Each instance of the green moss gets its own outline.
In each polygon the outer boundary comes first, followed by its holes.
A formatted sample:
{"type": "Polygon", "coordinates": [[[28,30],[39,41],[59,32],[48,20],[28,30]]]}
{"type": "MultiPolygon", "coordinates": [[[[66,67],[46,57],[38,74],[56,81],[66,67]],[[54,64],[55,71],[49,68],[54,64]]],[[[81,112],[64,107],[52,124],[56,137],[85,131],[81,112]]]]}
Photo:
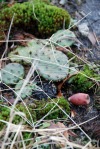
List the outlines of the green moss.
{"type": "MultiPolygon", "coordinates": [[[[30,112],[34,122],[37,120],[41,119],[43,117],[53,108],[55,104],[49,99],[50,100],[43,100],[39,101],[35,100],[33,104],[28,106],[28,108],[30,112]]],[[[64,118],[68,117],[59,109],[60,108],[56,106],[52,111],[52,114],[50,111],[50,115],[48,115],[45,119],[49,120],[50,119],[64,118]]],[[[63,97],[59,98],[61,99],[51,99],[55,101],[68,115],[70,111],[70,109],[69,104],[65,98],[63,97]]],[[[10,113],[10,109],[6,107],[0,106],[0,119],[3,120],[7,121],[7,122],[9,121],[10,113]]],[[[24,113],[25,114],[27,119],[30,121],[31,121],[30,115],[29,114],[24,106],[20,103],[21,104],[17,104],[16,107],[19,111],[24,113]]],[[[22,117],[18,115],[15,115],[14,120],[13,118],[13,123],[16,124],[20,124],[18,123],[22,122],[22,117]]],[[[1,122],[0,123],[0,131],[4,126],[5,124],[1,122]]],[[[26,122],[23,122],[23,124],[26,124],[26,122]]]]}
{"type": "MultiPolygon", "coordinates": [[[[9,122],[10,114],[10,108],[8,107],[9,108],[0,105],[0,119],[5,121],[9,122]]],[[[24,113],[25,114],[27,119],[30,121],[31,121],[30,115],[29,114],[25,107],[21,104],[17,104],[19,105],[16,105],[16,107],[19,111],[24,113]]],[[[18,123],[22,122],[22,117],[18,115],[15,115],[13,121],[14,124],[20,124],[18,123]]],[[[34,111],[33,112],[31,108],[29,108],[30,113],[32,113],[32,117],[35,122],[36,120],[36,113],[34,111]]],[[[0,130],[4,127],[5,123],[0,122],[0,130]]],[[[26,124],[26,122],[22,123],[25,124],[26,124]]]]}
{"type": "MultiPolygon", "coordinates": [[[[10,111],[10,109],[2,106],[0,104],[0,120],[9,121],[10,111]]],[[[0,130],[3,128],[5,123],[4,123],[0,121],[0,130]]]]}
{"type": "Polygon", "coordinates": [[[69,114],[70,110],[69,104],[65,98],[63,97],[59,98],[61,99],[53,99],[55,103],[53,103],[53,101],[49,99],[47,101],[43,100],[38,102],[39,101],[35,101],[36,105],[37,105],[37,109],[38,109],[36,112],[36,117],[39,119],[46,115],[50,110],[54,107],[54,108],[50,113],[45,119],[48,119],[46,120],[51,119],[63,118],[68,117],[58,108],[60,107],[56,106],[55,105],[56,102],[62,109],[63,110],[68,114],[69,114]]]}
{"type": "Polygon", "coordinates": [[[32,2],[34,3],[26,2],[21,4],[17,3],[12,6],[12,7],[5,8],[1,11],[0,16],[0,24],[1,28],[9,30],[8,29],[8,28],[11,22],[13,16],[14,14],[14,18],[13,25],[15,28],[16,26],[19,27],[19,26],[25,29],[31,30],[31,33],[41,36],[48,36],[53,35],[51,34],[55,32],[58,30],[63,28],[63,22],[65,19],[65,27],[68,28],[70,21],[70,16],[68,13],[68,12],[61,8],[59,8],[50,4],[48,4],[40,0],[36,0],[32,2]],[[34,7],[34,11],[33,9],[34,7]]]}
{"type": "Polygon", "coordinates": [[[27,140],[32,138],[32,133],[27,132],[23,132],[22,134],[23,136],[23,140],[24,140],[26,145],[28,145],[30,142],[30,140],[27,140]]]}
{"type": "Polygon", "coordinates": [[[83,92],[89,92],[90,90],[91,89],[89,88],[94,89],[90,87],[93,87],[91,86],[96,87],[94,86],[93,85],[96,83],[92,80],[88,78],[98,79],[99,76],[91,69],[86,65],[84,66],[82,71],[80,71],[80,73],[70,79],[69,82],[73,84],[73,89],[74,91],[83,92]]]}

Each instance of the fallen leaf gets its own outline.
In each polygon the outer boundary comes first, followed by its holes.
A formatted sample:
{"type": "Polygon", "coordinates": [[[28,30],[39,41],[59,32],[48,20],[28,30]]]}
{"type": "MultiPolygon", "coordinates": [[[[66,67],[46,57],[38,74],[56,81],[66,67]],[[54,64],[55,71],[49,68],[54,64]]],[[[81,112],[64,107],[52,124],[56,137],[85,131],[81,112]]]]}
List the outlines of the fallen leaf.
{"type": "Polygon", "coordinates": [[[71,110],[71,118],[74,118],[75,117],[77,113],[73,110],[71,110]]]}
{"type": "Polygon", "coordinates": [[[18,40],[19,43],[23,46],[27,46],[27,40],[36,38],[31,34],[24,32],[19,32],[14,35],[14,40],[18,40]]]}
{"type": "Polygon", "coordinates": [[[69,80],[72,76],[76,75],[77,73],[76,72],[72,74],[67,76],[65,79],[57,83],[57,97],[62,97],[63,95],[61,91],[62,88],[65,82],[69,80]]]}
{"type": "Polygon", "coordinates": [[[93,32],[89,32],[88,37],[88,38],[92,44],[93,45],[97,44],[96,43],[96,39],[95,36],[93,32]]]}
{"type": "Polygon", "coordinates": [[[15,2],[11,0],[10,4],[9,2],[7,6],[10,7],[12,7],[15,3],[15,2]]]}

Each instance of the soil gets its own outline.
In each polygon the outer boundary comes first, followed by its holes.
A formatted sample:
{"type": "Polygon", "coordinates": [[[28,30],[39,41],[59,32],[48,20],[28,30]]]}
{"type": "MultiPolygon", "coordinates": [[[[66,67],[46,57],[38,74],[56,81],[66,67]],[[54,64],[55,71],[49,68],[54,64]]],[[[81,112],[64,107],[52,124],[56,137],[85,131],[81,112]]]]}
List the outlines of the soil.
{"type": "MultiPolygon", "coordinates": [[[[78,21],[84,17],[85,15],[86,17],[79,23],[87,23],[90,31],[95,33],[97,39],[98,37],[98,42],[95,46],[91,44],[89,40],[85,37],[78,33],[78,38],[83,44],[85,49],[88,48],[86,49],[91,49],[91,51],[87,50],[86,50],[85,57],[87,59],[92,62],[94,62],[100,65],[100,0],[83,0],[81,4],[79,5],[78,6],[75,0],[71,0],[73,1],[67,1],[65,5],[63,6],[62,6],[57,3],[58,6],[62,7],[70,12],[71,16],[73,16],[73,18],[78,20],[78,21]],[[88,15],[86,14],[91,13],[88,15]]],[[[98,110],[100,110],[100,106],[97,111],[97,109],[93,108],[94,103],[95,99],[98,105],[100,104],[100,95],[95,95],[94,97],[92,92],[91,105],[89,111],[81,107],[79,108],[74,106],[72,109],[76,110],[78,114],[75,118],[75,121],[78,123],[87,120],[91,118],[95,115],[100,115],[100,112],[98,114],[98,110]]],[[[82,125],[82,127],[87,133],[88,131],[89,136],[98,139],[100,139],[100,116],[99,117],[94,120],[93,120],[89,122],[85,125],[82,125]]],[[[82,52],[81,56],[83,54],[82,52]]],[[[99,91],[100,93],[100,90],[99,91]]]]}
{"type": "MultiPolygon", "coordinates": [[[[85,56],[89,61],[97,63],[100,65],[100,0],[86,0],[82,1],[81,5],[77,5],[75,2],[75,0],[70,1],[72,2],[68,1],[63,7],[69,11],[72,16],[76,19],[80,20],[83,17],[87,15],[88,16],[79,23],[87,23],[90,31],[95,33],[97,39],[98,37],[98,42],[94,47],[87,38],[82,36],[83,35],[79,35],[78,38],[85,46],[85,48],[90,49],[91,49],[91,51],[90,53],[88,49],[86,52],[86,54],[85,56]],[[79,14],[79,18],[77,17],[79,14]],[[86,14],[91,13],[88,15],[86,14]]],[[[100,139],[100,112],[98,114],[98,110],[94,108],[93,107],[93,94],[92,96],[92,104],[90,110],[86,112],[84,108],[78,108],[76,107],[78,115],[75,119],[76,119],[76,122],[80,121],[81,122],[87,120],[91,118],[95,115],[99,115],[99,117],[96,119],[91,121],[85,125],[82,125],[83,129],[87,132],[88,132],[89,136],[92,137],[97,138],[95,139],[100,139]]],[[[98,101],[100,101],[100,96],[98,96],[98,101]]],[[[97,99],[95,95],[94,98],[95,101],[97,99]]],[[[100,104],[100,102],[97,103],[100,104]]],[[[74,109],[76,108],[74,107],[73,107],[74,109]]],[[[99,109],[100,110],[100,106],[99,109]]]]}
{"type": "Polygon", "coordinates": [[[98,39],[98,44],[97,44],[94,46],[92,46],[88,39],[84,37],[81,35],[82,36],[78,39],[81,39],[82,43],[87,46],[88,49],[91,49],[91,52],[87,51],[87,54],[88,60],[95,61],[95,62],[100,64],[100,0],[83,0],[81,4],[82,5],[77,5],[75,2],[75,0],[70,1],[72,2],[69,1],[64,7],[66,9],[70,12],[70,14],[74,16],[75,18],[79,20],[83,17],[86,16],[80,23],[87,23],[90,31],[94,33],[95,33],[95,34],[98,39]],[[80,16],[78,19],[77,15],[79,15],[80,16]],[[77,13],[79,14],[76,15],[76,13],[77,13]]]}

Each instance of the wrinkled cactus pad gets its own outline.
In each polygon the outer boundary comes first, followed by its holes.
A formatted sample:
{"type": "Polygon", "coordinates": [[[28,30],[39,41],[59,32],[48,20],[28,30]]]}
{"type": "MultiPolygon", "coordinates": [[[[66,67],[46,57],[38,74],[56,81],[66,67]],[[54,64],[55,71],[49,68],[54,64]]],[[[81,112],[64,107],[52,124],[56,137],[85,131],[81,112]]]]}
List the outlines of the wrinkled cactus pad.
{"type": "Polygon", "coordinates": [[[9,84],[15,84],[21,79],[23,79],[24,75],[24,69],[22,65],[17,63],[11,63],[7,64],[2,70],[1,68],[1,79],[4,83],[9,84]]]}
{"type": "Polygon", "coordinates": [[[55,98],[57,94],[57,89],[54,83],[49,81],[47,82],[48,81],[44,82],[42,80],[42,85],[39,81],[37,84],[40,90],[36,91],[38,90],[33,90],[32,97],[39,100],[51,98],[55,98]]]}

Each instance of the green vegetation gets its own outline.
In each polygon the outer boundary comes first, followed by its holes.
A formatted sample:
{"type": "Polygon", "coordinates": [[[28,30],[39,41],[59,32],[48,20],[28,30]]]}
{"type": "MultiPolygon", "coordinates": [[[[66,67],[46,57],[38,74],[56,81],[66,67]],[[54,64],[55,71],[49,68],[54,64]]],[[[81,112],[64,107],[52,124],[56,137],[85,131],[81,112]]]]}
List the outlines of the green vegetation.
{"type": "Polygon", "coordinates": [[[80,71],[80,73],[70,79],[69,82],[73,84],[73,89],[74,91],[83,92],[89,92],[90,88],[95,84],[95,81],[94,81],[89,78],[98,79],[99,76],[91,69],[86,65],[85,64],[82,71],[80,71]],[[87,76],[89,77],[86,77],[87,76]]]}
{"type": "Polygon", "coordinates": [[[70,16],[68,13],[68,12],[61,8],[59,8],[50,4],[46,3],[41,0],[34,0],[36,1],[26,2],[21,4],[17,3],[11,6],[12,7],[7,7],[3,9],[2,10],[0,14],[0,27],[4,30],[8,29],[9,26],[11,22],[13,16],[14,16],[13,25],[15,27],[21,27],[24,29],[30,30],[32,34],[33,31],[33,34],[41,36],[46,36],[46,37],[51,35],[58,30],[63,28],[63,23],[65,19],[65,27],[68,28],[70,21],[70,16]]]}
{"type": "Polygon", "coordinates": [[[58,108],[60,107],[56,106],[55,105],[56,102],[68,115],[70,111],[70,109],[69,104],[65,98],[63,97],[59,98],[61,99],[53,99],[55,103],[53,103],[53,101],[49,99],[50,100],[44,101],[46,100],[42,100],[38,102],[39,101],[35,101],[35,103],[37,106],[38,111],[37,109],[36,112],[36,117],[39,119],[44,116],[54,107],[55,108],[51,111],[53,112],[50,112],[50,116],[49,114],[45,119],[49,120],[50,119],[54,119],[68,117],[58,108]]]}
{"type": "Polygon", "coordinates": [[[50,43],[45,40],[39,40],[35,39],[28,42],[27,43],[28,47],[27,45],[26,47],[20,46],[13,50],[15,51],[10,52],[8,56],[11,61],[14,61],[22,63],[22,59],[23,61],[23,63],[29,64],[30,62],[30,65],[33,59],[37,59],[37,64],[38,64],[36,68],[39,74],[47,80],[59,81],[62,80],[68,75],[69,71],[69,63],[68,59],[66,55],[60,51],[56,50],[55,46],[51,45],[50,43]],[[44,42],[49,44],[46,47],[43,43],[44,42]],[[21,59],[18,59],[18,57],[21,57],[21,59]],[[28,58],[25,58],[26,57],[28,58]]]}
{"type": "Polygon", "coordinates": [[[32,137],[32,133],[27,132],[23,132],[22,134],[23,136],[23,140],[24,140],[26,145],[28,145],[31,141],[27,139],[31,139],[32,137]]]}
{"type": "MultiPolygon", "coordinates": [[[[6,105],[6,107],[0,105],[0,119],[5,121],[9,122],[10,114],[10,109],[8,106],[8,109],[6,105]]],[[[25,107],[21,104],[17,104],[19,105],[16,105],[16,107],[19,111],[24,113],[25,114],[27,119],[30,121],[31,121],[30,116],[28,112],[25,107]]],[[[22,117],[18,115],[15,115],[13,121],[14,124],[20,124],[18,123],[22,122],[22,117]]],[[[35,121],[36,119],[36,115],[34,111],[33,112],[31,108],[29,108],[30,113],[32,113],[32,117],[35,121]]],[[[4,127],[5,123],[1,122],[0,123],[0,130],[4,127]]],[[[25,124],[25,123],[26,122],[22,123],[25,124]]]]}
{"type": "Polygon", "coordinates": [[[24,73],[24,68],[21,64],[17,63],[10,63],[8,64],[2,69],[1,70],[2,81],[9,85],[10,84],[16,84],[16,82],[17,82],[24,77],[25,71],[24,73]]]}
{"type": "MultiPolygon", "coordinates": [[[[28,108],[30,112],[34,122],[37,120],[41,119],[44,115],[45,116],[53,107],[55,108],[53,109],[51,113],[50,111],[50,115],[48,115],[45,119],[49,120],[50,119],[54,119],[68,117],[59,109],[60,108],[56,106],[54,107],[54,105],[55,105],[52,100],[48,99],[50,100],[42,100],[40,101],[34,100],[34,103],[28,106],[28,108]]],[[[70,109],[69,104],[65,98],[63,97],[59,98],[61,99],[53,99],[55,103],[57,103],[68,115],[70,111],[70,109]]],[[[5,121],[9,122],[10,113],[10,109],[6,107],[0,105],[0,119],[5,121]]],[[[17,104],[16,107],[20,112],[23,112],[26,116],[26,117],[30,122],[31,120],[30,116],[24,105],[20,103],[21,104],[17,104]]],[[[18,115],[15,115],[13,121],[14,124],[20,124],[18,123],[22,122],[22,117],[18,115]]],[[[1,122],[0,123],[0,131],[4,126],[5,124],[1,122]]],[[[27,124],[26,123],[23,119],[23,124],[27,124]]]]}

